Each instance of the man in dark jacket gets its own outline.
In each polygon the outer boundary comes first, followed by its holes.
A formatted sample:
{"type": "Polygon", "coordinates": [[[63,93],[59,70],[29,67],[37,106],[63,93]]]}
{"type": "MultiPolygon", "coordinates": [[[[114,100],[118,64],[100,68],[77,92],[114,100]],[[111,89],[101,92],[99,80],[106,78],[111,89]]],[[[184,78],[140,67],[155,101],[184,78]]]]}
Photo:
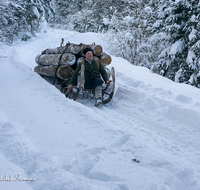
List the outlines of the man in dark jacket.
{"type": "MultiPolygon", "coordinates": [[[[102,86],[103,82],[101,78],[101,75],[107,85],[109,85],[109,81],[107,73],[104,68],[101,62],[100,61],[98,65],[96,62],[93,58],[93,51],[89,48],[85,48],[83,52],[83,53],[85,56],[84,64],[85,68],[85,72],[84,75],[85,79],[84,88],[87,89],[95,89],[95,106],[98,106],[102,104],[102,86]]],[[[81,62],[76,69],[69,83],[68,90],[69,92],[72,88],[72,85],[77,85],[77,78],[81,69],[81,62]]]]}

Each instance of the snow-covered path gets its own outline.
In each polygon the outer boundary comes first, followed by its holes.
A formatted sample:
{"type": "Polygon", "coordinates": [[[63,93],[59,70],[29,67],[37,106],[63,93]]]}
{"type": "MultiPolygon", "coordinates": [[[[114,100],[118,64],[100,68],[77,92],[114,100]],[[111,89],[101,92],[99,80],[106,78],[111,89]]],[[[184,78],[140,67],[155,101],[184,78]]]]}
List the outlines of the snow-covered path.
{"type": "Polygon", "coordinates": [[[122,59],[112,56],[112,65],[116,72],[116,90],[112,105],[109,104],[100,109],[94,107],[92,101],[75,102],[66,98],[53,86],[48,83],[32,71],[36,64],[34,59],[42,50],[59,46],[62,36],[66,42],[82,43],[95,43],[103,46],[104,51],[109,52],[103,40],[98,34],[88,33],[83,34],[66,31],[54,30],[44,34],[40,34],[37,38],[27,42],[19,42],[11,46],[0,47],[0,90],[1,94],[0,109],[0,159],[3,164],[0,171],[0,188],[12,189],[63,190],[151,190],[200,190],[200,150],[200,90],[184,84],[177,84],[162,77],[151,73],[148,69],[134,66],[122,59]],[[36,179],[27,183],[20,181],[3,181],[4,175],[13,176],[18,173],[23,177],[36,179]]]}

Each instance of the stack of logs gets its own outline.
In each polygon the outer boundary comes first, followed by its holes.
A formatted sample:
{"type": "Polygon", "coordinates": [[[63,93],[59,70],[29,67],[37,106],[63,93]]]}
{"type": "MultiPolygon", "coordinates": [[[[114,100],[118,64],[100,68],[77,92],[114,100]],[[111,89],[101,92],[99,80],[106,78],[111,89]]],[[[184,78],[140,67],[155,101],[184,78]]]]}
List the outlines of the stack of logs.
{"type": "Polygon", "coordinates": [[[110,64],[111,62],[111,57],[103,51],[102,47],[99,45],[95,45],[95,43],[91,44],[76,44],[68,42],[65,46],[62,46],[63,40],[63,38],[60,47],[55,48],[51,49],[47,49],[41,52],[41,54],[37,55],[35,59],[36,63],[38,64],[34,69],[34,71],[40,75],[49,82],[54,85],[62,92],[63,88],[67,86],[71,77],[72,77],[74,71],[79,63],[84,59],[84,55],[83,53],[84,49],[88,47],[92,49],[94,54],[94,59],[96,60],[100,60],[101,62],[104,66],[107,72],[109,77],[110,77],[110,71],[106,66],[110,64]]]}

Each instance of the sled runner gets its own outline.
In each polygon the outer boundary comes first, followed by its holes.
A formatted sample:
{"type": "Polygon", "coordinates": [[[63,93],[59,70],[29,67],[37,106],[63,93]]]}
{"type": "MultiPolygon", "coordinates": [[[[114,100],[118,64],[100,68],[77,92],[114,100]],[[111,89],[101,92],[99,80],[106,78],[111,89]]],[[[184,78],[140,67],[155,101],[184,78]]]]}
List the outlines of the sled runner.
{"type": "MultiPolygon", "coordinates": [[[[81,86],[83,86],[84,76],[84,64],[83,67],[81,69],[81,77],[80,84],[77,86],[73,86],[71,91],[69,93],[68,90],[65,94],[66,97],[75,101],[80,98],[81,99],[94,99],[95,95],[94,93],[94,89],[86,89],[81,86]]],[[[113,66],[111,69],[111,75],[110,86],[103,84],[102,95],[102,103],[103,105],[109,103],[110,101],[112,105],[112,99],[114,94],[115,86],[115,71],[113,66]]]]}

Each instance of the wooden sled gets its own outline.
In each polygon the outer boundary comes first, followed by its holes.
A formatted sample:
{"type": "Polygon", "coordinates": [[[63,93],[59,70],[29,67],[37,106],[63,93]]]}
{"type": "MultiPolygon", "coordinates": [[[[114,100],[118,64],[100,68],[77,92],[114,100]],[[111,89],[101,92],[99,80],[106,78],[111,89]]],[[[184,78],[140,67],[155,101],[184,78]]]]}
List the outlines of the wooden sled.
{"type": "MultiPolygon", "coordinates": [[[[82,88],[82,85],[84,73],[82,71],[81,74],[81,81],[79,86],[73,86],[71,91],[69,92],[68,90],[65,94],[65,96],[70,99],[73,99],[75,101],[80,98],[83,99],[92,99],[96,96],[95,95],[94,89],[86,89],[82,88]]],[[[115,86],[115,71],[113,66],[111,69],[111,76],[112,80],[110,80],[111,87],[108,87],[108,85],[103,84],[102,95],[102,103],[105,104],[109,103],[110,101],[112,104],[112,99],[114,94],[115,86]]],[[[83,70],[84,72],[84,67],[83,70]]]]}

